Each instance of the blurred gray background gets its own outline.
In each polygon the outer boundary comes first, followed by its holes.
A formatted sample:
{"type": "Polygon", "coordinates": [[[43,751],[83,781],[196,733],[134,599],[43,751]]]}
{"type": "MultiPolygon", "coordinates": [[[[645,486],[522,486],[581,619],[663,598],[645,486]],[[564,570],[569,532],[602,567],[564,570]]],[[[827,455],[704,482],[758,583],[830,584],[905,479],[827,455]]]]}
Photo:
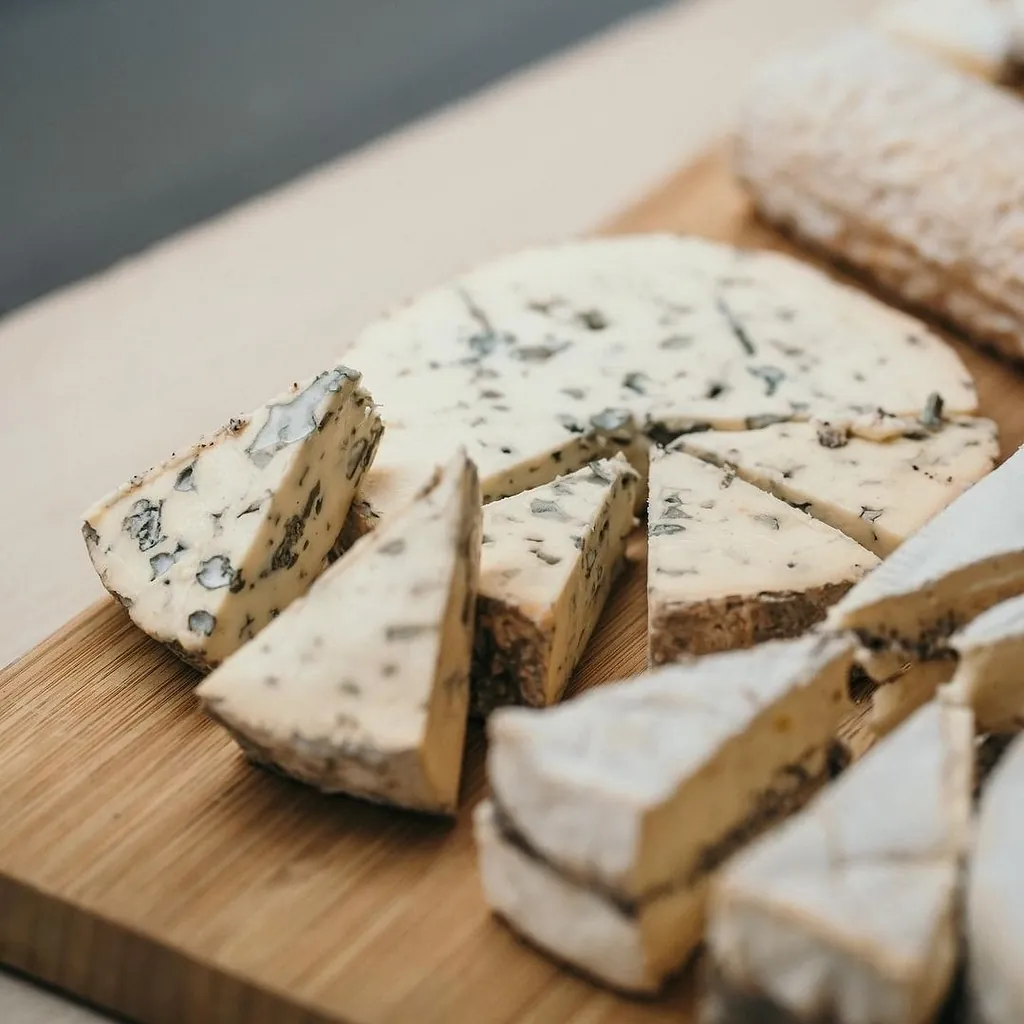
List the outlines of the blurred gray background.
{"type": "Polygon", "coordinates": [[[662,0],[243,0],[0,0],[0,314],[292,177],[531,62],[551,54],[662,0]]]}

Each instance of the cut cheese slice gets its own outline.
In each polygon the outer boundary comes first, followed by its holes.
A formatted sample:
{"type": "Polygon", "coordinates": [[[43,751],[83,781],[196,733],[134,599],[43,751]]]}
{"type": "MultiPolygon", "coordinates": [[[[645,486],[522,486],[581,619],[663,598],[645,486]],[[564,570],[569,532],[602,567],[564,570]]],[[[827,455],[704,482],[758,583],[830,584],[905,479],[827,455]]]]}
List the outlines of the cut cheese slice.
{"type": "Polygon", "coordinates": [[[847,536],[737,477],[732,468],[720,469],[672,447],[651,452],[648,527],[648,647],[650,664],[661,664],[685,656],[751,646],[766,640],[796,636],[824,617],[828,608],[879,561],[877,557],[847,536]]]}
{"type": "Polygon", "coordinates": [[[872,732],[877,736],[885,735],[901,724],[917,709],[931,700],[942,685],[950,681],[957,665],[952,658],[941,658],[910,663],[900,674],[877,688],[873,694],[870,720],[872,732]]]}
{"type": "Polygon", "coordinates": [[[1024,974],[1020,971],[1024,957],[1024,887],[1021,866],[1024,861],[1024,817],[1020,814],[1021,794],[1024,790],[1024,739],[1017,738],[990,776],[982,797],[978,825],[970,862],[967,889],[966,923],[968,954],[968,989],[972,1003],[970,1019],[981,1024],[1017,1024],[1024,1019],[1024,974]]]}
{"type": "Polygon", "coordinates": [[[751,650],[712,655],[588,693],[564,705],[546,710],[500,709],[489,718],[488,772],[504,851],[514,846],[531,860],[544,862],[541,875],[517,865],[483,873],[489,903],[517,929],[557,956],[618,987],[650,991],[686,960],[701,932],[703,893],[711,873],[750,838],[806,801],[828,774],[833,737],[845,711],[852,645],[846,638],[809,636],[798,640],[773,642],[751,650]],[[553,905],[530,894],[559,889],[564,893],[585,890],[561,903],[581,908],[579,919],[552,921],[553,905]],[[597,920],[620,921],[592,946],[582,940],[560,941],[597,920]],[[519,893],[515,879],[520,868],[526,889],[519,893]],[[608,971],[621,953],[623,970],[608,971]],[[629,949],[616,944],[628,934],[629,949]]]}
{"type": "Polygon", "coordinates": [[[626,540],[633,528],[638,476],[622,455],[598,462],[554,482],[486,505],[483,515],[483,540],[473,668],[473,708],[484,715],[500,704],[548,705],[558,700],[595,627],[625,553],[626,540]]]}
{"type": "Polygon", "coordinates": [[[702,240],[664,234],[584,240],[512,254],[424,293],[366,327],[347,354],[374,382],[389,430],[354,511],[353,534],[369,529],[405,500],[424,475],[424,454],[463,444],[480,468],[485,501],[537,486],[625,445],[642,461],[644,445],[629,443],[639,432],[663,441],[700,425],[741,428],[776,419],[803,419],[817,415],[860,415],[879,406],[896,415],[916,415],[933,391],[943,396],[948,412],[972,413],[978,405],[973,383],[955,352],[925,326],[787,256],[738,250],[702,240]]]}
{"type": "Polygon", "coordinates": [[[943,422],[935,431],[917,425],[912,437],[899,436],[881,443],[846,434],[845,430],[833,435],[822,424],[785,423],[745,432],[705,432],[681,438],[677,443],[683,450],[719,465],[730,464],[739,476],[841,531],[881,557],[885,557],[970,486],[993,470],[999,454],[997,427],[988,419],[960,417],[943,422]]]}
{"type": "Polygon", "coordinates": [[[406,509],[340,559],[318,579],[310,591],[205,680],[197,691],[206,711],[229,730],[250,757],[329,793],[341,792],[424,811],[452,813],[457,804],[469,695],[469,672],[480,547],[480,492],[475,466],[459,452],[406,509]]]}
{"type": "Polygon", "coordinates": [[[949,988],[957,962],[959,868],[970,838],[974,758],[973,722],[970,711],[936,702],[922,709],[823,792],[802,813],[734,859],[712,884],[707,938],[713,977],[708,1022],[744,1022],[754,1019],[813,1021],[828,1019],[839,1024],[916,1024],[933,1019],[949,988]]]}
{"type": "Polygon", "coordinates": [[[358,372],[339,365],[288,390],[248,416],[232,420],[224,429],[133,479],[86,512],[83,530],[91,560],[105,587],[126,607],[134,623],[199,669],[211,669],[249,640],[309,587],[319,572],[344,523],[361,478],[374,459],[383,427],[358,372]]]}

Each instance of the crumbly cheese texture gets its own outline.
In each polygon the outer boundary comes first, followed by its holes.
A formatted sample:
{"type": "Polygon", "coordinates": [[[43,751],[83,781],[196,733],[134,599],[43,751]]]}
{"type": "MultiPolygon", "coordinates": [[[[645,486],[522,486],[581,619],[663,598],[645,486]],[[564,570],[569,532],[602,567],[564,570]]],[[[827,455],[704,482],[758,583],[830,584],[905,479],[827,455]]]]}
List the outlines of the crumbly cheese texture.
{"type": "Polygon", "coordinates": [[[839,1024],[915,1024],[935,1018],[950,985],[957,961],[957,898],[961,858],[969,846],[974,765],[973,721],[970,711],[936,702],[925,707],[818,796],[807,809],[739,855],[712,883],[707,936],[714,980],[708,1022],[744,1022],[755,1018],[754,1007],[774,1009],[772,1020],[806,1022],[828,1019],[839,1024]]]}
{"type": "Polygon", "coordinates": [[[339,364],[278,396],[248,416],[235,419],[214,435],[131,480],[85,513],[83,531],[89,554],[103,585],[125,606],[136,625],[200,670],[211,669],[248,641],[311,585],[342,528],[358,486],[374,458],[384,428],[358,372],[339,364]]]}
{"type": "Polygon", "coordinates": [[[204,681],[197,691],[205,710],[227,728],[251,758],[328,793],[344,793],[427,812],[451,814],[457,806],[469,693],[469,672],[480,547],[480,490],[474,465],[460,451],[409,505],[324,572],[308,593],[204,681]]]}
{"type": "Polygon", "coordinates": [[[982,797],[978,824],[970,861],[966,905],[966,924],[968,951],[968,988],[972,1004],[972,1018],[982,1024],[1015,1024],[1024,1019],[1024,976],[1020,970],[1024,958],[1024,887],[1021,866],[1024,861],[1024,819],[1020,812],[1021,793],[1024,789],[1024,739],[1017,738],[990,777],[982,797]]]}
{"type": "Polygon", "coordinates": [[[885,557],[969,487],[992,470],[999,455],[997,426],[985,418],[958,417],[927,427],[921,424],[908,425],[906,432],[879,442],[852,435],[849,425],[794,423],[771,425],[757,431],[731,432],[710,431],[681,437],[676,444],[688,453],[721,465],[729,465],[746,480],[841,531],[881,557],[885,557]]]}
{"type": "Polygon", "coordinates": [[[502,704],[548,705],[559,699],[596,625],[624,557],[627,539],[633,528],[639,477],[622,455],[610,460],[601,460],[553,482],[489,504],[483,511],[483,538],[473,666],[473,710],[484,714],[502,704]]]}
{"type": "Polygon", "coordinates": [[[933,391],[943,395],[948,412],[972,413],[978,405],[972,380],[955,353],[925,326],[791,258],[664,234],[584,240],[513,254],[424,293],[366,327],[347,354],[375,383],[389,431],[354,509],[353,535],[370,528],[414,490],[423,474],[423,453],[463,443],[480,469],[485,502],[537,486],[623,448],[642,471],[646,436],[663,441],[700,425],[737,429],[777,419],[804,419],[825,413],[860,415],[879,406],[896,415],[915,415],[933,391]]]}
{"type": "Polygon", "coordinates": [[[650,664],[660,664],[686,656],[752,646],[767,640],[797,636],[824,617],[828,608],[879,561],[877,557],[849,537],[738,477],[733,469],[714,466],[672,447],[651,452],[648,523],[648,647],[650,664]]]}
{"type": "Polygon", "coordinates": [[[1019,450],[994,471],[975,484],[906,541],[892,555],[854,587],[829,613],[828,623],[831,628],[856,630],[865,646],[895,660],[924,660],[947,653],[950,634],[995,604],[1024,593],[1024,450],[1019,450]]]}
{"type": "Polygon", "coordinates": [[[763,216],[860,271],[906,303],[952,322],[977,342],[1015,361],[1024,358],[1024,265],[1020,259],[1022,202],[1017,183],[1024,177],[1024,107],[1013,94],[958,71],[918,49],[902,46],[884,35],[856,27],[808,49],[779,55],[763,66],[750,83],[738,135],[736,168],[763,216]]]}

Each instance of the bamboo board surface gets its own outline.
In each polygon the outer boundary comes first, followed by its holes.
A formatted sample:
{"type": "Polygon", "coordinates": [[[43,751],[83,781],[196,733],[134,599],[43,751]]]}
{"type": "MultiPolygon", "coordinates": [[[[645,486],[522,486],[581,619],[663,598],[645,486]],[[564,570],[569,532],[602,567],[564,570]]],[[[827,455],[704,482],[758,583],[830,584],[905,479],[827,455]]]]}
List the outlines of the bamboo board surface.
{"type": "MultiPolygon", "coordinates": [[[[144,1024],[278,1024],[472,1021],[476,1024],[692,1021],[693,971],[685,972],[658,1001],[628,1001],[594,986],[530,950],[489,916],[480,894],[470,830],[470,811],[484,791],[482,733],[471,727],[459,820],[452,826],[342,798],[326,798],[248,766],[225,733],[197,713],[191,691],[199,676],[134,628],[119,607],[107,600],[86,611],[0,675],[0,961],[144,1024]]],[[[607,232],[677,230],[753,246],[786,247],[781,240],[752,221],[746,202],[730,178],[726,150],[718,148],[607,226],[607,232]]],[[[644,666],[646,615],[642,547],[610,604],[574,682],[580,689],[636,673],[644,666]]],[[[958,344],[979,385],[983,411],[1001,424],[1004,456],[1024,440],[1024,377],[958,344]]]]}

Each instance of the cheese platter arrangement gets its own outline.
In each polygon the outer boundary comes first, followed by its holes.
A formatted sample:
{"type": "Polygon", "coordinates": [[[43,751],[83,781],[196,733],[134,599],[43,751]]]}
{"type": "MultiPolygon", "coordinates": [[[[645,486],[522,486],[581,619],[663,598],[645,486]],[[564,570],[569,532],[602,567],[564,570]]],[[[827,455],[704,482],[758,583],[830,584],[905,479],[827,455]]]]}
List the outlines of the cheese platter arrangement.
{"type": "Polygon", "coordinates": [[[83,516],[84,551],[110,595],[0,675],[0,962],[140,1022],[771,1021],[913,1024],[971,1011],[994,1024],[1024,1015],[1012,944],[1024,931],[1024,889],[1009,868],[1024,850],[1008,804],[1020,790],[1024,704],[1024,512],[1023,233],[1015,132],[1024,137],[1024,102],[1004,86],[1005,68],[966,69],[900,19],[829,38],[759,68],[735,136],[589,238],[511,254],[437,286],[379,317],[308,377],[102,497],[83,516]]]}

